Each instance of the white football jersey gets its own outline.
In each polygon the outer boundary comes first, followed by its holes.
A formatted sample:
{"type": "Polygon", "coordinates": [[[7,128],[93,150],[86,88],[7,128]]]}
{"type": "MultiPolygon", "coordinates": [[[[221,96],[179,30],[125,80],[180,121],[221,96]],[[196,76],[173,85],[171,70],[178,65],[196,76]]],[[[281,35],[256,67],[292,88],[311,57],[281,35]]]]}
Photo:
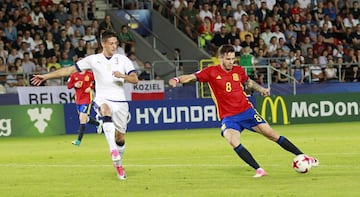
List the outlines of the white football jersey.
{"type": "Polygon", "coordinates": [[[94,54],[86,57],[77,62],[76,66],[79,71],[86,70],[92,70],[95,80],[95,97],[104,99],[112,101],[126,101],[124,89],[124,83],[117,78],[112,75],[112,71],[118,71],[124,74],[128,74],[136,71],[131,61],[124,55],[119,54],[115,54],[109,59],[104,56],[102,52],[99,54],[94,54]]]}

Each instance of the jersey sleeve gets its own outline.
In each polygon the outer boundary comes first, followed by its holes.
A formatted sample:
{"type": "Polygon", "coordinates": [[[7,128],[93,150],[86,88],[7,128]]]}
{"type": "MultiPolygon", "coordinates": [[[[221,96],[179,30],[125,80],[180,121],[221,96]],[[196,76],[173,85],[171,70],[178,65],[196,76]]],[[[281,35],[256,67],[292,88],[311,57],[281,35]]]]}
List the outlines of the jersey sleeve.
{"type": "Polygon", "coordinates": [[[79,72],[85,70],[89,69],[90,71],[92,67],[92,62],[96,61],[94,60],[93,59],[94,55],[89,55],[91,56],[88,56],[80,60],[75,64],[77,69],[79,72]]]}
{"type": "Polygon", "coordinates": [[[211,67],[206,67],[208,68],[205,68],[201,70],[196,72],[195,75],[196,76],[198,81],[203,82],[207,82],[209,79],[211,67]]]}
{"type": "Polygon", "coordinates": [[[74,78],[73,76],[75,75],[70,75],[70,76],[67,82],[67,87],[68,89],[72,89],[74,86],[74,81],[75,83],[74,78]]]}
{"type": "Polygon", "coordinates": [[[133,64],[130,60],[130,59],[125,56],[123,56],[123,62],[125,66],[125,74],[127,74],[127,75],[134,71],[136,71],[136,70],[133,64]]]}

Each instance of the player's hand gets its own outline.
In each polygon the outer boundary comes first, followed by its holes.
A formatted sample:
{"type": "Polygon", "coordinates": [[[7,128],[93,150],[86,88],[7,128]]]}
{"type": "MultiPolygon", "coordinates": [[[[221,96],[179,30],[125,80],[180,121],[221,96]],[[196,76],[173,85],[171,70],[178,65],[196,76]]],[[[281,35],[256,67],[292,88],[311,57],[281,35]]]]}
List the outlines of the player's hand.
{"type": "Polygon", "coordinates": [[[89,87],[85,89],[85,93],[89,93],[92,89],[93,88],[89,87]]]}
{"type": "Polygon", "coordinates": [[[119,78],[125,78],[126,76],[126,75],[118,71],[113,71],[112,74],[114,77],[119,78]]]}
{"type": "Polygon", "coordinates": [[[30,80],[32,85],[37,86],[38,86],[43,82],[46,80],[46,79],[44,75],[34,75],[30,80]]]}
{"type": "Polygon", "coordinates": [[[74,84],[74,85],[76,88],[80,88],[82,85],[82,81],[79,81],[74,84]]]}
{"type": "Polygon", "coordinates": [[[170,87],[176,87],[177,85],[177,81],[175,79],[171,78],[170,80],[169,78],[169,83],[170,87]]]}
{"type": "Polygon", "coordinates": [[[265,97],[265,96],[269,96],[270,94],[270,88],[264,88],[261,93],[261,95],[265,97]]]}

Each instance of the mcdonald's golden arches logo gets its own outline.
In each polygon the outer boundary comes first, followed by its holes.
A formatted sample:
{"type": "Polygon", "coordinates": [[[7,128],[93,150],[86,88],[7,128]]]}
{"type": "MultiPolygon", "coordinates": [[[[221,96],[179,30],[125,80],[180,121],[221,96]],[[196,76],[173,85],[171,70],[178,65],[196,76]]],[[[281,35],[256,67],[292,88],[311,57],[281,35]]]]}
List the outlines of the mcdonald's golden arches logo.
{"type": "Polygon", "coordinates": [[[261,109],[261,116],[265,118],[266,118],[267,104],[268,103],[269,103],[271,114],[272,119],[272,123],[277,123],[277,118],[278,113],[277,112],[279,103],[282,109],[283,119],[283,123],[285,124],[289,124],[288,115],[286,105],[283,97],[279,96],[276,96],[274,100],[270,97],[268,97],[264,98],[261,109]]]}

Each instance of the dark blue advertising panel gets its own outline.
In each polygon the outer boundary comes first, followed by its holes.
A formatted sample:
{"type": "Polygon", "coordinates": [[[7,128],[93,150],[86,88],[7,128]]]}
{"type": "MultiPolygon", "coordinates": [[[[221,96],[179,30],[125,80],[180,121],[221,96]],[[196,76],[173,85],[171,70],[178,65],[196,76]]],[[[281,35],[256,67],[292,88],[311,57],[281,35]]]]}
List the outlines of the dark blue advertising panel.
{"type": "MultiPolygon", "coordinates": [[[[209,97],[208,99],[192,99],[170,100],[135,101],[129,101],[129,107],[130,113],[127,131],[140,131],[163,130],[202,128],[220,128],[221,124],[218,119],[216,107],[213,102],[209,97]]],[[[67,134],[76,134],[78,130],[79,124],[75,104],[64,104],[64,108],[66,131],[67,134]]],[[[86,127],[86,133],[96,133],[96,127],[88,124],[86,127]]],[[[250,97],[250,101],[255,104],[255,98],[254,97],[250,97]]],[[[95,113],[92,109],[91,116],[95,117],[95,113]]]]}
{"type": "Polygon", "coordinates": [[[147,9],[140,9],[138,10],[119,10],[116,15],[122,19],[120,20],[127,22],[128,26],[132,29],[136,31],[138,33],[143,36],[148,36],[152,30],[151,10],[147,9]]]}
{"type": "Polygon", "coordinates": [[[204,128],[220,127],[215,105],[211,99],[186,99],[184,100],[174,100],[152,101],[136,101],[130,102],[130,109],[131,117],[129,118],[128,131],[160,130],[177,129],[204,128]]]}

